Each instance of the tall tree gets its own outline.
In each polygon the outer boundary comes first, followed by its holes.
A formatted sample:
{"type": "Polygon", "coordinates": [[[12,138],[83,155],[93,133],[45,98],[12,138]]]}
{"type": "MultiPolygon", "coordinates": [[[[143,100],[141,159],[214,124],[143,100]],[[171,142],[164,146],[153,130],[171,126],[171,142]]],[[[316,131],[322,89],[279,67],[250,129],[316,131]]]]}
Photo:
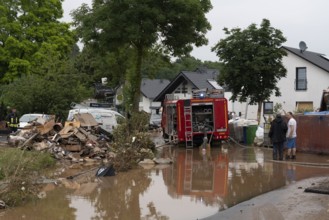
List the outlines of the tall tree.
{"type": "Polygon", "coordinates": [[[88,44],[89,45],[84,45],[82,52],[80,53],[75,61],[75,67],[79,72],[82,76],[84,82],[89,85],[92,85],[96,82],[101,82],[101,78],[107,77],[110,86],[115,87],[120,84],[124,82],[124,76],[127,69],[131,66],[130,59],[131,51],[123,50],[118,50],[114,52],[104,52],[99,50],[92,45],[88,44]]]}
{"type": "Polygon", "coordinates": [[[281,78],[286,76],[286,70],[282,63],[282,58],[287,54],[280,47],[286,40],[281,31],[272,27],[269,20],[264,19],[258,29],[256,24],[252,24],[244,30],[236,28],[230,30],[224,28],[227,37],[216,44],[212,49],[223,63],[223,67],[220,74],[219,83],[227,85],[232,92],[231,100],[235,101],[246,102],[250,104],[258,104],[257,120],[259,124],[261,113],[262,105],[264,101],[269,99],[274,90],[275,96],[280,96],[280,91],[276,84],[281,78]]]}
{"type": "Polygon", "coordinates": [[[91,90],[82,85],[81,76],[73,67],[73,62],[69,60],[65,60],[52,56],[46,57],[47,61],[36,69],[37,72],[41,72],[43,74],[32,74],[20,77],[11,82],[10,84],[2,85],[0,91],[2,93],[0,100],[8,105],[16,108],[22,114],[34,112],[41,113],[54,114],[65,120],[71,103],[75,102],[79,103],[92,95],[91,90]]]}
{"type": "Polygon", "coordinates": [[[161,44],[167,53],[176,56],[189,53],[193,49],[193,45],[200,46],[206,44],[207,40],[204,35],[211,27],[205,16],[205,15],[212,7],[210,0],[130,0],[112,1],[94,0],[92,10],[85,4],[72,14],[73,15],[77,29],[85,44],[92,44],[102,50],[110,50],[114,51],[120,48],[129,48],[133,49],[134,53],[131,57],[134,61],[133,67],[127,71],[126,79],[129,80],[130,92],[133,111],[138,111],[139,103],[143,59],[150,49],[156,44],[161,44]]]}
{"type": "Polygon", "coordinates": [[[34,73],[34,68],[43,64],[49,55],[55,53],[59,56],[66,57],[72,50],[72,46],[76,41],[74,33],[69,28],[69,24],[57,21],[62,17],[63,12],[62,7],[62,0],[26,0],[22,1],[2,0],[0,3],[0,25],[1,29],[0,34],[0,80],[3,82],[11,82],[16,78],[26,74],[34,73]]]}

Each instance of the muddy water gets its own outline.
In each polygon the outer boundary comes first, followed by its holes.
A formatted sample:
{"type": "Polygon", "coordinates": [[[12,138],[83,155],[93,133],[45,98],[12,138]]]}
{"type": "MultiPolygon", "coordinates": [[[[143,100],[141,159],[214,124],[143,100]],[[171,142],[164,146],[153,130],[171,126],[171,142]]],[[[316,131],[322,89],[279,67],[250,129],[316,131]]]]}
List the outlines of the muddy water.
{"type": "MultiPolygon", "coordinates": [[[[0,219],[53,220],[88,220],[93,219],[101,220],[116,219],[125,220],[166,219],[181,220],[200,219],[208,216],[263,193],[279,188],[305,178],[316,176],[327,175],[329,168],[316,167],[275,162],[271,161],[271,149],[261,148],[244,148],[233,145],[224,145],[220,147],[216,147],[206,150],[195,149],[191,150],[186,150],[182,148],[168,147],[163,149],[172,156],[173,164],[167,165],[147,166],[111,177],[93,178],[88,182],[80,184],[76,183],[66,184],[66,187],[61,187],[48,185],[46,198],[40,200],[27,205],[0,213],[0,219]]],[[[329,157],[303,154],[299,154],[297,160],[318,163],[329,163],[329,157]]]]}

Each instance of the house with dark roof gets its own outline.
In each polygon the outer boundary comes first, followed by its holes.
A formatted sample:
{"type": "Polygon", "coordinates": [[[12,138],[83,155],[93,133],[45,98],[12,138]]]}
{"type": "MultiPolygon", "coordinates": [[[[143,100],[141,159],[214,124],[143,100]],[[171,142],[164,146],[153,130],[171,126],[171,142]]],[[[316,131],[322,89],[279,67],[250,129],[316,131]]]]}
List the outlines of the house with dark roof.
{"type": "MultiPolygon", "coordinates": [[[[269,101],[273,102],[273,105],[281,104],[282,110],[287,111],[296,112],[313,111],[320,108],[323,91],[329,87],[329,58],[323,54],[307,50],[303,50],[285,46],[281,48],[287,52],[287,56],[283,57],[282,62],[287,71],[286,77],[281,79],[277,84],[280,89],[281,96],[279,97],[272,95],[269,101]]],[[[246,103],[240,103],[236,102],[228,106],[229,111],[234,111],[238,114],[239,113],[244,117],[251,119],[256,119],[257,111],[257,105],[246,105],[246,103]]]]}
{"type": "Polygon", "coordinates": [[[163,79],[149,79],[143,78],[141,84],[141,95],[140,99],[139,108],[140,111],[144,111],[150,113],[152,108],[160,108],[161,104],[160,102],[156,103],[155,101],[154,103],[154,98],[159,95],[164,88],[169,84],[169,80],[163,79]]]}
{"type": "MultiPolygon", "coordinates": [[[[148,113],[151,113],[151,109],[153,108],[158,109],[162,106],[160,102],[153,102],[153,99],[169,84],[169,80],[163,79],[151,79],[143,78],[141,84],[140,91],[140,96],[139,109],[140,111],[144,111],[148,113]]],[[[123,104],[123,84],[116,89],[115,102],[115,106],[119,106],[123,104]]]]}
{"type": "MultiPolygon", "coordinates": [[[[283,57],[282,61],[287,71],[287,76],[279,81],[277,85],[280,88],[281,96],[277,97],[273,94],[269,101],[273,102],[273,105],[279,104],[282,106],[282,110],[294,112],[313,111],[320,108],[323,90],[329,88],[329,58],[320,53],[283,46],[282,49],[287,51],[287,56],[283,57]]],[[[160,102],[165,99],[166,94],[172,94],[186,98],[190,95],[194,89],[212,89],[220,87],[216,81],[219,74],[218,70],[199,68],[195,71],[181,71],[154,99],[154,101],[160,102]]],[[[251,119],[257,119],[257,105],[248,105],[247,103],[233,102],[229,100],[232,94],[229,91],[225,90],[225,96],[228,100],[228,111],[234,112],[244,118],[251,119]]]]}
{"type": "Polygon", "coordinates": [[[166,98],[166,94],[173,94],[178,97],[183,98],[191,98],[193,90],[206,89],[221,89],[217,82],[217,78],[219,74],[219,71],[215,69],[199,68],[194,71],[182,71],[162,90],[154,99],[154,101],[161,102],[166,98]]]}
{"type": "Polygon", "coordinates": [[[316,110],[320,107],[323,90],[328,88],[329,84],[329,59],[324,54],[283,46],[282,48],[289,54],[282,60],[287,72],[287,76],[281,79],[278,83],[281,93],[281,97],[272,96],[271,100],[274,104],[279,102],[282,106],[282,109],[286,111],[299,112],[316,110]]]}

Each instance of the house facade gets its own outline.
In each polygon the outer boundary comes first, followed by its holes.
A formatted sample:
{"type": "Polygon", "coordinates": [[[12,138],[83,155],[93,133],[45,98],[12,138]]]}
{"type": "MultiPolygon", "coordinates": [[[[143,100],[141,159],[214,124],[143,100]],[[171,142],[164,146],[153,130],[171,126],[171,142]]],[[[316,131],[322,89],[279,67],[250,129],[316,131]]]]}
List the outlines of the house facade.
{"type": "MultiPolygon", "coordinates": [[[[273,105],[280,104],[282,107],[282,111],[300,112],[309,111],[315,111],[320,108],[323,90],[327,89],[329,85],[329,59],[324,55],[319,53],[308,51],[302,51],[299,49],[283,46],[282,49],[286,50],[287,56],[283,57],[282,62],[287,71],[287,76],[279,81],[277,85],[282,95],[279,97],[272,95],[269,101],[273,102],[273,105]]],[[[256,119],[257,113],[257,105],[248,105],[245,103],[234,102],[230,101],[228,107],[229,111],[233,111],[237,114],[249,119],[256,119]]],[[[230,99],[230,93],[225,93],[226,98],[230,99]]]]}
{"type": "MultiPolygon", "coordinates": [[[[169,84],[169,80],[163,79],[151,79],[143,78],[141,84],[141,90],[139,104],[139,111],[144,111],[148,113],[151,113],[152,108],[160,108],[161,104],[162,103],[159,103],[153,102],[153,99],[169,84]]],[[[119,106],[122,105],[124,100],[123,95],[124,86],[122,85],[116,89],[115,102],[115,106],[119,106]]]]}
{"type": "Polygon", "coordinates": [[[217,82],[217,78],[220,71],[213,69],[199,68],[194,71],[183,71],[178,74],[154,99],[154,101],[161,102],[165,99],[166,95],[169,94],[173,95],[178,98],[183,99],[187,99],[192,98],[192,90],[209,89],[221,89],[217,82]]]}
{"type": "Polygon", "coordinates": [[[152,109],[159,109],[161,105],[161,102],[155,102],[153,101],[156,96],[169,84],[169,80],[163,79],[149,79],[143,78],[141,84],[141,92],[140,96],[139,109],[140,111],[144,111],[150,114],[152,109]]]}
{"type": "Polygon", "coordinates": [[[320,108],[323,90],[328,88],[329,84],[329,59],[322,54],[309,51],[302,51],[298,49],[287,47],[283,47],[289,55],[283,58],[283,63],[287,71],[287,76],[278,82],[278,87],[280,88],[282,96],[280,97],[271,96],[271,101],[282,104],[282,109],[286,111],[295,111],[299,112],[310,111],[314,111],[320,108]]]}

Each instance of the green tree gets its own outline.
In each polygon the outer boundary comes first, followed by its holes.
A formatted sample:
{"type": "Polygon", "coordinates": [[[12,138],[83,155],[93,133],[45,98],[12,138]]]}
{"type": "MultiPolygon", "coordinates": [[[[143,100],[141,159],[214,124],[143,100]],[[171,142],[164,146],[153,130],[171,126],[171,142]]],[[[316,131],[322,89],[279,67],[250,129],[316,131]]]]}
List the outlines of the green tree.
{"type": "Polygon", "coordinates": [[[164,52],[160,45],[156,45],[156,46],[149,50],[145,57],[144,56],[143,64],[141,72],[142,72],[142,77],[147,78],[153,79],[154,78],[160,78],[164,79],[169,78],[171,77],[167,75],[167,73],[171,74],[172,70],[172,66],[170,58],[170,56],[164,52]]]}
{"type": "Polygon", "coordinates": [[[66,57],[72,50],[72,46],[76,41],[74,32],[69,30],[69,24],[57,21],[62,17],[63,12],[62,7],[62,0],[26,0],[22,1],[2,0],[0,3],[0,25],[1,29],[0,34],[0,80],[3,82],[11,82],[16,78],[26,74],[34,73],[34,68],[42,64],[50,51],[62,57],[66,57]]]}
{"type": "Polygon", "coordinates": [[[206,61],[202,62],[202,61],[191,56],[184,56],[180,57],[173,62],[169,60],[169,58],[161,56],[161,54],[157,56],[154,53],[152,56],[148,56],[144,62],[143,71],[143,76],[151,78],[155,78],[172,80],[178,74],[182,71],[194,71],[200,67],[205,67],[209,69],[216,69],[221,70],[221,63],[219,62],[206,61]],[[149,69],[153,67],[154,75],[150,75],[146,73],[149,73],[153,71],[149,69]]]}
{"type": "Polygon", "coordinates": [[[75,67],[82,76],[83,80],[86,84],[91,86],[96,82],[101,82],[101,78],[107,77],[109,83],[113,88],[123,83],[124,79],[125,73],[131,64],[130,62],[129,52],[125,50],[118,50],[114,52],[99,51],[99,50],[91,45],[85,45],[81,53],[77,57],[75,61],[75,67]]]}
{"type": "Polygon", "coordinates": [[[133,111],[138,111],[142,73],[143,58],[155,44],[160,44],[168,54],[175,56],[179,56],[183,54],[187,54],[193,49],[193,45],[198,46],[206,44],[207,40],[204,35],[211,27],[205,16],[205,15],[212,7],[210,0],[134,0],[108,1],[94,0],[92,10],[85,4],[77,10],[73,14],[78,33],[82,38],[83,43],[87,44],[91,44],[100,50],[115,51],[120,48],[128,48],[133,50],[131,57],[133,60],[133,66],[126,71],[126,84],[131,88],[129,93],[133,111]]]}
{"type": "Polygon", "coordinates": [[[36,74],[27,75],[16,79],[11,83],[1,87],[1,101],[5,103],[6,105],[15,107],[21,114],[34,112],[38,113],[53,114],[58,116],[62,119],[66,118],[71,102],[81,102],[92,94],[90,89],[83,85],[81,75],[76,72],[71,61],[49,56],[44,64],[35,70],[38,72],[42,72],[44,75],[36,74]]]}
{"type": "Polygon", "coordinates": [[[224,28],[227,37],[216,44],[212,49],[223,63],[219,80],[219,83],[227,85],[232,92],[231,100],[243,102],[247,101],[250,104],[258,104],[257,120],[259,124],[261,113],[262,103],[269,99],[274,90],[275,96],[280,96],[280,91],[276,84],[281,78],[286,76],[286,70],[282,63],[282,58],[287,54],[280,47],[286,40],[281,31],[272,27],[269,20],[264,19],[258,29],[254,23],[244,30],[239,28],[235,28],[231,30],[224,28]]]}

